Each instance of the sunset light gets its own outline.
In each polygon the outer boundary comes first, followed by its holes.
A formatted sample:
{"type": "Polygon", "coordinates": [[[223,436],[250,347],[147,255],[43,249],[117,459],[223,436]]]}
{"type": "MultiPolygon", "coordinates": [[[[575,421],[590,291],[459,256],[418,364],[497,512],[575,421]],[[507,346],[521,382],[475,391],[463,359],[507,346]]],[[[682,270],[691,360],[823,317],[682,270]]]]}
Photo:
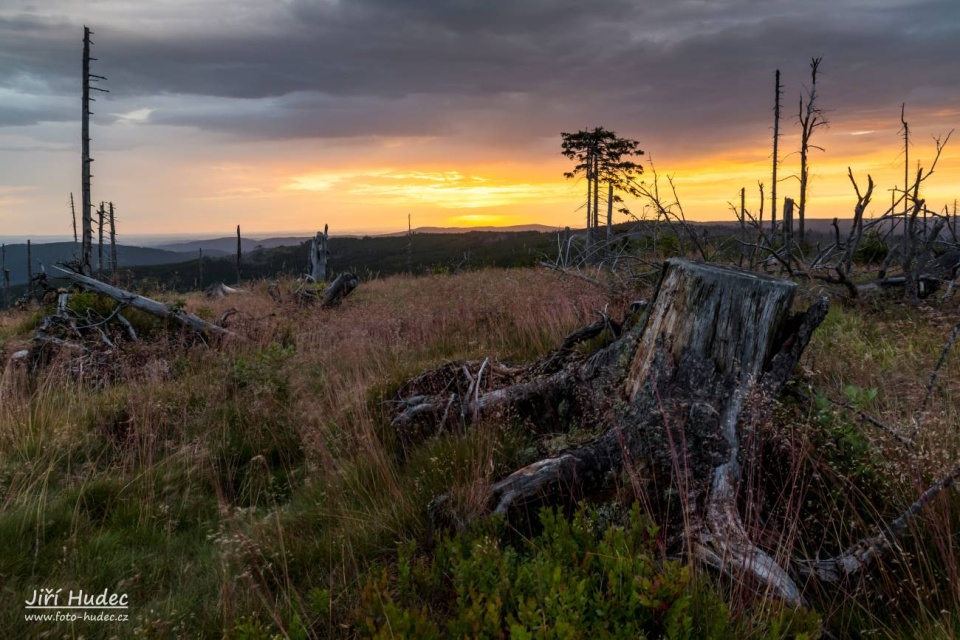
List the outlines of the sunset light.
{"type": "MultiPolygon", "coordinates": [[[[778,22],[758,23],[718,5],[718,22],[682,17],[661,28],[656,21],[672,12],[663,7],[642,18],[623,7],[621,21],[632,25],[613,66],[602,55],[577,58],[586,67],[573,74],[564,49],[542,31],[527,32],[530,50],[509,39],[494,47],[477,32],[463,31],[464,42],[449,50],[440,41],[397,35],[396,50],[371,67],[367,24],[336,2],[312,9],[241,1],[233,14],[235,35],[249,44],[230,64],[204,62],[220,55],[222,36],[200,30],[200,21],[183,19],[179,1],[161,2],[142,15],[105,4],[82,16],[76,5],[57,0],[37,9],[20,0],[0,15],[15,21],[32,14],[48,35],[44,42],[12,29],[3,42],[29,60],[50,57],[54,71],[9,72],[0,87],[6,110],[0,113],[0,148],[8,156],[0,186],[0,226],[7,234],[72,234],[66,203],[71,192],[79,196],[76,24],[93,17],[101,21],[97,64],[111,93],[99,95],[91,122],[95,180],[93,199],[113,201],[122,213],[122,233],[225,233],[239,225],[254,234],[308,229],[327,223],[334,233],[400,231],[408,225],[451,226],[536,223],[556,227],[584,225],[585,181],[564,179],[572,164],[560,155],[560,132],[600,125],[639,142],[648,185],[653,160],[664,190],[670,177],[688,219],[732,220],[731,205],[745,188],[748,209],[759,215],[760,184],[771,195],[772,73],[780,68],[784,87],[777,197],[797,197],[799,164],[796,100],[808,83],[808,46],[784,47],[795,36],[778,22]],[[724,64],[745,43],[764,53],[724,64]],[[734,43],[716,35],[728,28],[739,36],[734,43]],[[350,29],[326,33],[338,19],[350,29]],[[710,73],[693,60],[715,60],[710,73]],[[552,54],[530,57],[535,44],[552,54]]],[[[932,65],[896,76],[902,83],[891,83],[886,73],[902,61],[886,55],[898,30],[891,11],[875,13],[870,28],[891,30],[878,40],[889,43],[874,66],[862,66],[872,53],[839,36],[817,46],[825,57],[817,93],[830,124],[818,132],[810,155],[809,217],[849,217],[856,200],[847,169],[864,183],[870,174],[878,185],[868,215],[882,212],[895,188],[902,189],[904,161],[899,108],[905,103],[911,134],[910,171],[933,160],[933,139],[958,126],[958,88],[932,65]]],[[[957,195],[960,149],[951,141],[923,192],[932,204],[947,206],[957,195]]],[[[809,28],[801,12],[781,6],[778,21],[801,20],[799,31],[809,28]]],[[[410,33],[433,29],[410,12],[410,33]]],[[[627,198],[626,207],[639,215],[647,203],[627,198]]],[[[465,26],[453,21],[451,34],[465,26]]]]}
{"type": "Polygon", "coordinates": [[[511,638],[864,638],[940,640],[960,633],[960,132],[960,0],[0,0],[0,638],[312,640],[511,638]]]}

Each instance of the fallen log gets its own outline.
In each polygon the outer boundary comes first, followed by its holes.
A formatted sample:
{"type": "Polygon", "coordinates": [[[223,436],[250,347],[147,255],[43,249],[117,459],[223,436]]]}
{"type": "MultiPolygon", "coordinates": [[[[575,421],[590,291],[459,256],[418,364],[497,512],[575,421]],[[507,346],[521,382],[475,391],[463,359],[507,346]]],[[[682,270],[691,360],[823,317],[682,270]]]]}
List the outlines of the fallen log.
{"type": "MultiPolygon", "coordinates": [[[[678,516],[696,558],[738,577],[747,575],[792,605],[802,604],[801,591],[788,572],[756,544],[743,525],[736,499],[744,453],[740,445],[740,426],[766,410],[787,381],[816,327],[823,321],[828,307],[825,297],[798,315],[791,312],[796,285],[791,282],[731,268],[672,259],[665,262],[657,291],[642,317],[609,345],[584,358],[565,361],[562,368],[529,366],[505,386],[480,389],[475,400],[462,393],[463,374],[447,375],[454,384],[442,387],[442,375],[421,377],[404,388],[396,406],[394,425],[404,438],[419,423],[450,419],[450,405],[474,404],[478,414],[509,410],[533,422],[552,419],[562,410],[603,428],[601,433],[591,441],[518,470],[490,486],[490,510],[512,518],[552,497],[575,498],[601,492],[612,472],[643,466],[665,481],[654,484],[680,494],[683,513],[678,516]]],[[[593,335],[599,327],[591,326],[584,335],[593,335]]],[[[460,411],[466,424],[471,412],[460,411]]]]}
{"type": "Polygon", "coordinates": [[[223,328],[205,321],[194,314],[179,311],[164,303],[113,286],[89,277],[62,268],[58,266],[54,266],[59,275],[75,283],[88,290],[108,296],[121,304],[144,312],[164,320],[173,320],[189,328],[202,335],[222,335],[230,333],[223,328]]]}
{"type": "Polygon", "coordinates": [[[337,276],[332,283],[325,288],[321,300],[321,306],[325,308],[330,308],[338,306],[342,301],[356,289],[359,284],[359,280],[355,275],[345,272],[337,276]]]}

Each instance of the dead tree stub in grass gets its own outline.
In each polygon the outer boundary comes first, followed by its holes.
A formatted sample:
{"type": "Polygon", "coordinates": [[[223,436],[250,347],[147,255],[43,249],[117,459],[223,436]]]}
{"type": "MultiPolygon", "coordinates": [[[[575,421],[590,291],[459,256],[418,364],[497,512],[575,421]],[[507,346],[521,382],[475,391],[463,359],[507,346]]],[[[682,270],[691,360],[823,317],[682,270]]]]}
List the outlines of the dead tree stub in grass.
{"type": "MultiPolygon", "coordinates": [[[[895,540],[934,497],[960,479],[960,464],[929,488],[896,519],[832,557],[776,559],[760,547],[772,544],[768,533],[762,546],[743,522],[738,497],[741,472],[765,470],[755,464],[765,434],[754,426],[770,418],[772,403],[785,386],[813,334],[828,314],[828,299],[822,296],[805,311],[791,314],[796,284],[755,273],[682,260],[667,260],[651,304],[637,305],[622,325],[605,318],[570,335],[561,347],[534,364],[512,367],[488,361],[450,363],[414,378],[400,389],[395,400],[392,424],[408,447],[428,433],[475,422],[480,417],[508,413],[524,419],[531,428],[547,431],[572,420],[601,431],[591,440],[520,469],[488,487],[488,508],[512,519],[545,502],[603,495],[623,470],[636,491],[653,507],[664,525],[684,534],[673,543],[695,558],[738,579],[747,579],[766,593],[798,606],[804,602],[798,577],[830,584],[856,577],[895,546],[895,540]],[[608,331],[612,341],[586,355],[573,348],[608,331]]],[[[463,521],[446,495],[429,504],[430,515],[438,524],[463,521]]]]}
{"type": "Polygon", "coordinates": [[[669,486],[682,495],[684,528],[698,558],[725,571],[748,574],[789,602],[801,603],[800,591],[787,571],[756,545],[747,534],[737,509],[736,494],[744,451],[740,447],[740,431],[747,418],[763,411],[784,386],[813,332],[827,314],[825,298],[803,313],[790,314],[796,284],[750,272],[681,260],[666,261],[656,295],[644,316],[626,329],[610,327],[617,339],[585,358],[569,348],[528,367],[511,368],[484,362],[474,374],[469,365],[451,366],[417,378],[401,390],[393,423],[406,440],[438,425],[501,410],[512,410],[532,420],[555,421],[559,409],[602,424],[603,431],[594,440],[516,471],[490,487],[490,508],[509,517],[541,502],[545,496],[581,496],[599,493],[612,472],[644,466],[663,481],[653,483],[661,488],[669,486]],[[470,380],[466,393],[449,393],[450,384],[438,384],[444,377],[470,380]]]}

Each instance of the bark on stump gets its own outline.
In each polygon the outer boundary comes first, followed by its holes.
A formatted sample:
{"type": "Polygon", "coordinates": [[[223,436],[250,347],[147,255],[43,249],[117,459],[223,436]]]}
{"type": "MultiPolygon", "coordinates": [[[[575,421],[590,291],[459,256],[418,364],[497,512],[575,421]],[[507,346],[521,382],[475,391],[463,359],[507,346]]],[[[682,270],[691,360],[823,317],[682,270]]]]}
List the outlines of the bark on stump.
{"type": "MultiPolygon", "coordinates": [[[[687,538],[696,558],[737,576],[750,575],[778,596],[795,605],[802,602],[799,589],[785,570],[750,540],[738,511],[736,497],[741,461],[739,429],[782,389],[815,329],[827,314],[826,298],[803,313],[791,315],[796,284],[747,271],[671,259],[665,265],[655,296],[640,319],[627,328],[608,346],[583,359],[567,348],[564,365],[558,370],[556,353],[533,365],[504,373],[485,361],[475,376],[465,364],[457,388],[468,380],[467,393],[449,391],[450,383],[439,393],[437,380],[426,374],[402,389],[394,424],[402,437],[423,431],[423,422],[449,422],[453,414],[466,422],[493,409],[512,409],[534,419],[560,402],[603,423],[604,432],[592,441],[514,472],[491,486],[491,509],[508,517],[550,495],[584,495],[598,490],[611,472],[640,463],[667,477],[682,495],[687,538]],[[488,370],[485,384],[480,377],[484,367],[488,370]]],[[[446,367],[447,377],[458,367],[446,367]]]]}

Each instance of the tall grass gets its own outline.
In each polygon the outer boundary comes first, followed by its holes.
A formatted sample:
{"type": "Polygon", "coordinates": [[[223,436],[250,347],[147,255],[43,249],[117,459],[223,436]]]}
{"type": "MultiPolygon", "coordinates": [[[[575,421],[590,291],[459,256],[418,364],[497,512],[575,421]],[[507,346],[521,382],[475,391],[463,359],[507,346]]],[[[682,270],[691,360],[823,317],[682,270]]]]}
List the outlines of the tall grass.
{"type": "MultiPolygon", "coordinates": [[[[67,637],[322,637],[348,636],[356,630],[342,626],[356,608],[372,565],[394,567],[399,547],[428,547],[432,535],[426,505],[439,494],[450,493],[463,513],[484,506],[488,482],[537,457],[544,446],[517,425],[484,420],[465,433],[444,433],[405,451],[387,425],[385,402],[407,378],[452,358],[525,362],[544,354],[611,302],[606,292],[579,281],[533,270],[487,271],[448,276],[396,277],[366,282],[338,309],[328,311],[285,303],[278,307],[259,283],[247,294],[213,302],[193,293],[182,301],[186,308],[211,319],[236,306],[229,325],[236,335],[209,347],[173,329],[107,357],[87,359],[82,371],[71,353],[56,354],[34,372],[8,355],[28,345],[36,312],[0,313],[0,349],[5,365],[0,384],[0,626],[8,637],[32,637],[50,628],[24,626],[22,602],[36,587],[110,589],[130,593],[131,622],[54,628],[67,637]]],[[[911,451],[835,404],[802,400],[820,395],[842,400],[909,434],[926,380],[954,318],[948,310],[836,304],[808,350],[797,384],[804,394],[786,398],[772,420],[754,425],[745,447],[758,453],[743,479],[743,510],[750,535],[777,558],[838,552],[903,510],[960,455],[960,353],[950,357],[911,451]]],[[[838,636],[951,637],[960,605],[960,568],[956,553],[960,501],[951,494],[931,504],[895,553],[858,584],[808,592],[812,604],[838,636]]],[[[758,605],[750,586],[694,571],[692,588],[722,594],[743,633],[760,638],[777,618],[758,605]]],[[[642,485],[627,478],[622,493],[642,499],[642,485]]]]}
{"type": "Polygon", "coordinates": [[[338,608],[345,608],[367,563],[390,554],[398,541],[422,534],[426,520],[425,504],[436,495],[452,488],[466,496],[503,468],[525,440],[499,425],[487,425],[468,434],[447,434],[405,459],[383,421],[383,401],[408,375],[454,357],[525,361],[550,349],[568,332],[593,319],[606,302],[602,292],[535,271],[486,271],[451,277],[392,278],[365,283],[341,308],[330,312],[288,304],[278,308],[260,284],[248,295],[213,302],[192,294],[182,301],[186,307],[211,319],[236,305],[231,325],[237,336],[209,348],[175,331],[98,361],[88,357],[81,372],[71,354],[58,354],[32,374],[24,361],[8,362],[11,351],[27,346],[34,313],[5,314],[0,321],[6,365],[0,385],[0,549],[0,570],[4,588],[0,627],[30,638],[40,630],[24,626],[22,600],[39,587],[125,590],[131,596],[131,623],[61,628],[67,635],[173,637],[242,634],[263,625],[288,635],[334,629],[338,608]]]}

